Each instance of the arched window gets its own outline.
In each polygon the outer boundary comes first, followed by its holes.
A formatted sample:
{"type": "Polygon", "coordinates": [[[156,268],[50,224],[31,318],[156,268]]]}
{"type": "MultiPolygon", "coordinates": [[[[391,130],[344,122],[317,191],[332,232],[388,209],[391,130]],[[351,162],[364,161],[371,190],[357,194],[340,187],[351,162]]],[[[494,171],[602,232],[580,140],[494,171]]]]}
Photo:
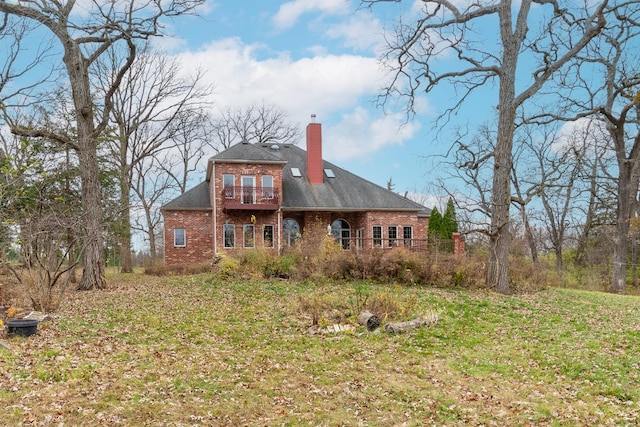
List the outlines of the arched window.
{"type": "Polygon", "coordinates": [[[350,226],[348,222],[342,219],[339,219],[334,221],[331,225],[331,232],[337,242],[346,250],[350,248],[350,226]]]}
{"type": "Polygon", "coordinates": [[[283,222],[283,231],[284,243],[289,246],[293,244],[298,241],[301,237],[300,231],[300,227],[297,221],[291,218],[286,218],[283,222]]]}

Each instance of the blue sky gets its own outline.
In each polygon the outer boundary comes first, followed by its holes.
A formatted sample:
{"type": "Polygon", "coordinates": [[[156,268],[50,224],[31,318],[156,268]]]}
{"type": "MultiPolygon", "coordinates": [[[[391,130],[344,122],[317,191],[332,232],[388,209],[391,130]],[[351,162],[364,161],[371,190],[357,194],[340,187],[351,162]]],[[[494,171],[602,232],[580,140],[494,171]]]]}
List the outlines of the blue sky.
{"type": "Polygon", "coordinates": [[[385,111],[373,104],[387,77],[377,59],[383,44],[385,28],[392,28],[400,12],[410,12],[412,5],[410,1],[397,5],[382,5],[372,10],[360,8],[359,0],[304,0],[282,1],[247,0],[217,0],[209,2],[199,10],[200,17],[182,18],[166,29],[172,36],[158,40],[158,46],[179,57],[185,67],[205,69],[207,81],[216,87],[213,98],[216,108],[241,107],[256,103],[272,103],[285,110],[290,119],[304,129],[312,113],[323,126],[323,154],[325,159],[384,187],[391,177],[397,192],[416,191],[427,192],[436,172],[425,156],[445,152],[450,144],[445,140],[437,141],[433,123],[438,111],[437,101],[426,97],[420,99],[418,115],[408,123],[400,105],[387,105],[385,111]]]}

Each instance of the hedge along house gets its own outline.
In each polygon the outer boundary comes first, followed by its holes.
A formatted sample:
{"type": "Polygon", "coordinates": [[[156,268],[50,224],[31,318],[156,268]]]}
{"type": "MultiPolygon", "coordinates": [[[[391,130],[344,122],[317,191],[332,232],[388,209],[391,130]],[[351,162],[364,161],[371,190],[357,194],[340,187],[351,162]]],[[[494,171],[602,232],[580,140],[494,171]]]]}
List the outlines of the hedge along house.
{"type": "Polygon", "coordinates": [[[399,247],[426,248],[429,209],[404,197],[355,175],[322,159],[322,138],[321,125],[313,120],[306,128],[306,151],[291,144],[237,144],[209,159],[205,181],[161,207],[164,218],[165,263],[170,265],[203,262],[222,252],[242,248],[247,249],[264,248],[278,252],[297,241],[309,226],[320,225],[332,234],[345,250],[365,251],[373,247],[390,248],[399,247]]]}

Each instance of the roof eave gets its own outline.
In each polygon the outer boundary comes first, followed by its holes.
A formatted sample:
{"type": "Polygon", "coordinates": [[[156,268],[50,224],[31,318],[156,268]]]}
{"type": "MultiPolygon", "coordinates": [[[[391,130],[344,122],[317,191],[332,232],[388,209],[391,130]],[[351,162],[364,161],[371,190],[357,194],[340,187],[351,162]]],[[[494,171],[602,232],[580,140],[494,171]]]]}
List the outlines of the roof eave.
{"type": "Polygon", "coordinates": [[[159,209],[161,212],[166,211],[195,211],[212,212],[212,208],[210,207],[164,207],[164,206],[159,209]]]}
{"type": "Polygon", "coordinates": [[[396,212],[411,212],[418,213],[422,210],[418,209],[396,208],[384,208],[362,207],[351,207],[347,208],[341,207],[290,207],[282,206],[282,210],[299,212],[308,211],[338,212],[354,212],[373,211],[396,212]]]}
{"type": "Polygon", "coordinates": [[[281,160],[258,160],[236,159],[212,159],[209,161],[213,164],[214,163],[221,163],[244,164],[280,164],[284,165],[287,164],[287,161],[281,160]]]}

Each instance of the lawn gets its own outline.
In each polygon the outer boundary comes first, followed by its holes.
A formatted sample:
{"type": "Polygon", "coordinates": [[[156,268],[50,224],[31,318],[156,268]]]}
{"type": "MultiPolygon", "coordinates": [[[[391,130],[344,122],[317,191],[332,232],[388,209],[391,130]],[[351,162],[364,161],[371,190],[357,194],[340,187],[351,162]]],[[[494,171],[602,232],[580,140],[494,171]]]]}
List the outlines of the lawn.
{"type": "Polygon", "coordinates": [[[640,417],[640,298],[555,288],[526,295],[503,296],[484,291],[351,283],[296,283],[285,281],[219,281],[208,275],[162,278],[133,274],[110,277],[110,290],[72,293],[52,319],[39,324],[37,336],[3,339],[12,349],[0,351],[0,425],[127,425],[206,426],[229,425],[270,426],[290,425],[335,426],[514,425],[638,425],[640,417]],[[380,295],[397,305],[404,320],[433,311],[440,315],[437,324],[400,335],[367,331],[362,325],[349,332],[327,332],[326,326],[353,321],[363,302],[380,295]],[[316,307],[319,326],[312,328],[312,309],[316,307]]]}

